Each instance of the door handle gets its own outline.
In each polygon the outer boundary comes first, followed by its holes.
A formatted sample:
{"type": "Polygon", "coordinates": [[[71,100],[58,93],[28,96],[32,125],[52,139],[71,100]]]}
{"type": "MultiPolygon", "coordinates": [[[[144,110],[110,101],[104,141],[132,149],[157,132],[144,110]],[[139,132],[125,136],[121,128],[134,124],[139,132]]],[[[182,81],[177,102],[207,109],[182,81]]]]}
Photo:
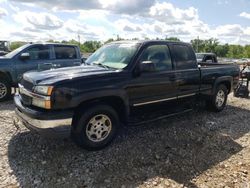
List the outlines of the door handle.
{"type": "Polygon", "coordinates": [[[49,69],[53,67],[53,64],[51,63],[46,63],[42,64],[38,64],[38,69],[39,71],[44,70],[45,70],[49,69]]]}

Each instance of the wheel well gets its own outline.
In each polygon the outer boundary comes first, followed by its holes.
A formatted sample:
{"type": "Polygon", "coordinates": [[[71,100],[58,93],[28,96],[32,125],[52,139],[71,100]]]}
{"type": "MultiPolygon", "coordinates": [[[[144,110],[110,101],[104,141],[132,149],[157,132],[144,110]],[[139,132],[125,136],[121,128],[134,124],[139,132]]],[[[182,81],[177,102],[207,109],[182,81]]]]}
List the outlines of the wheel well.
{"type": "Polygon", "coordinates": [[[228,91],[229,94],[231,90],[231,85],[229,81],[222,81],[224,82],[220,82],[219,85],[225,85],[228,91]]]}
{"type": "Polygon", "coordinates": [[[85,101],[78,105],[78,106],[75,110],[72,125],[75,125],[77,120],[79,119],[81,113],[84,113],[84,109],[90,108],[92,106],[98,104],[102,104],[109,105],[117,112],[119,117],[122,122],[126,122],[127,121],[127,117],[128,113],[126,109],[126,106],[124,102],[120,97],[113,96],[109,97],[103,97],[91,100],[85,101]]]}
{"type": "Polygon", "coordinates": [[[10,74],[8,73],[0,72],[0,78],[4,78],[5,79],[11,84],[12,84],[12,80],[10,74]]]}

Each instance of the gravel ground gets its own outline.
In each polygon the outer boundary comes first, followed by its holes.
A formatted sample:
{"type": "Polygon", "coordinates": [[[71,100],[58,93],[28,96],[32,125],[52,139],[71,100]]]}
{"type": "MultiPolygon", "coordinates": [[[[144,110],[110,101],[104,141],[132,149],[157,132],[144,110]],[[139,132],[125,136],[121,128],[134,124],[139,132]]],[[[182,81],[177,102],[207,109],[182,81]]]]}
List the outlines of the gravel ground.
{"type": "Polygon", "coordinates": [[[196,111],[183,115],[174,117],[137,127],[124,128],[113,144],[102,151],[90,152],[81,149],[74,145],[71,140],[59,140],[43,138],[29,131],[22,126],[18,129],[13,125],[12,120],[14,106],[12,102],[0,103],[0,187],[106,187],[188,187],[233,187],[250,188],[250,182],[250,100],[234,98],[230,95],[228,105],[222,113],[212,113],[204,110],[196,111]]]}

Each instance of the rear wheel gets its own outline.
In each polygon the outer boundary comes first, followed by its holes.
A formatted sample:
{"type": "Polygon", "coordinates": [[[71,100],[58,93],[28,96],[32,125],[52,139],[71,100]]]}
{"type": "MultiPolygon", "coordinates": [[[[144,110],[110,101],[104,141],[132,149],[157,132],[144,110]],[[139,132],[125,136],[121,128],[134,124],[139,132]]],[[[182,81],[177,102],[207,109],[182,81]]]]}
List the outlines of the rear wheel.
{"type": "Polygon", "coordinates": [[[117,114],[115,110],[111,107],[107,105],[97,105],[90,108],[81,114],[76,123],[76,125],[73,125],[72,134],[72,138],[76,143],[78,145],[88,150],[98,150],[103,148],[109,144],[115,137],[116,136],[119,125],[119,119],[117,114]]]}
{"type": "Polygon", "coordinates": [[[5,101],[9,99],[11,95],[11,86],[9,82],[5,79],[4,78],[0,78],[0,102],[5,101]]]}
{"type": "Polygon", "coordinates": [[[228,91],[226,86],[224,85],[219,85],[216,90],[214,96],[212,96],[210,100],[207,101],[207,104],[210,110],[217,112],[218,112],[222,111],[225,107],[227,100],[228,91]]]}

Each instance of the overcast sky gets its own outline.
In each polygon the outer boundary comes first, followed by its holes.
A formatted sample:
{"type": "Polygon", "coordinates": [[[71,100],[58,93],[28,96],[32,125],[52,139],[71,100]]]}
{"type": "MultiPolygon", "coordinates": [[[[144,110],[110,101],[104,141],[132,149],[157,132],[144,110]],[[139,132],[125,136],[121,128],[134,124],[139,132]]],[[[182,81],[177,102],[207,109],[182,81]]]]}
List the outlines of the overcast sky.
{"type": "Polygon", "coordinates": [[[195,38],[207,39],[212,37],[217,38],[223,43],[244,44],[250,44],[250,0],[212,0],[208,1],[198,0],[131,0],[36,0],[0,0],[0,40],[16,40],[29,41],[64,40],[77,39],[78,33],[81,37],[81,41],[92,40],[106,40],[109,38],[114,38],[118,35],[123,38],[130,39],[135,37],[142,39],[146,37],[153,38],[177,37],[185,41],[195,38]]]}

